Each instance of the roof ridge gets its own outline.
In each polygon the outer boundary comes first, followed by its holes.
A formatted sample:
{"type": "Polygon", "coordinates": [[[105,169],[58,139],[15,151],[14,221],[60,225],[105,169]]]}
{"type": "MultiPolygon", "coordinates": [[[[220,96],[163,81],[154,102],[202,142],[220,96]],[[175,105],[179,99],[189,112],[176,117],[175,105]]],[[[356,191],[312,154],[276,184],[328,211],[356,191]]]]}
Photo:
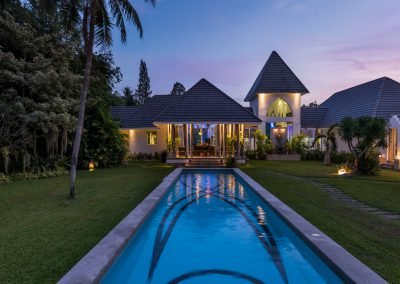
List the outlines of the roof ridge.
{"type": "Polygon", "coordinates": [[[203,78],[202,78],[197,82],[176,100],[175,100],[169,105],[161,111],[158,115],[153,118],[156,123],[157,119],[163,119],[162,117],[172,109],[173,109],[175,105],[179,104],[180,101],[185,99],[186,98],[190,98],[192,92],[195,97],[196,95],[196,93],[192,91],[197,87],[201,89],[202,89],[202,84],[206,84],[209,88],[213,89],[216,94],[222,95],[222,96],[230,101],[238,107],[242,109],[254,119],[258,121],[262,121],[256,116],[250,112],[243,106],[221,90],[213,84],[207,80],[203,78]]]}
{"type": "Polygon", "coordinates": [[[372,114],[375,118],[376,115],[379,104],[380,104],[383,91],[386,81],[389,78],[385,77],[383,77],[379,79],[383,81],[382,82],[378,92],[378,96],[375,104],[374,107],[372,114]]]}
{"type": "MultiPolygon", "coordinates": [[[[170,95],[176,97],[174,101],[173,99],[163,110],[153,117],[153,122],[164,113],[171,107],[184,97],[186,94],[191,88],[190,89],[184,92],[183,94],[179,95],[170,95]]],[[[192,87],[193,89],[193,86],[192,87]]]]}

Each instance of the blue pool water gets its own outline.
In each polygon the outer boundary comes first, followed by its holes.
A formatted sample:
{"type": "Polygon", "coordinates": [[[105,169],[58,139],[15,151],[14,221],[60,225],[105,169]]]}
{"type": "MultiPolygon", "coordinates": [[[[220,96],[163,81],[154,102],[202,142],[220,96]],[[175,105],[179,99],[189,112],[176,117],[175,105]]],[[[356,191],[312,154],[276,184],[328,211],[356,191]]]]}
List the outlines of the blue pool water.
{"type": "Polygon", "coordinates": [[[290,229],[248,185],[230,171],[195,171],[185,170],[171,187],[153,213],[128,244],[103,278],[101,283],[256,283],[342,283],[339,277],[290,229]]]}

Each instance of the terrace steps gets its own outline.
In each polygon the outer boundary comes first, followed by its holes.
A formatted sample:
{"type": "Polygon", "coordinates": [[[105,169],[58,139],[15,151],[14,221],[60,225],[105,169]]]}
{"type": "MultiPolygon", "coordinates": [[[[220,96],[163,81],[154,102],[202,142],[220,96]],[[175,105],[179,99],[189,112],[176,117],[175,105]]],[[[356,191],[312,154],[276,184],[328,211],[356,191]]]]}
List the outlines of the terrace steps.
{"type": "Polygon", "coordinates": [[[198,158],[193,159],[190,159],[189,163],[184,165],[187,168],[220,168],[225,167],[225,163],[223,159],[217,158],[198,158]]]}

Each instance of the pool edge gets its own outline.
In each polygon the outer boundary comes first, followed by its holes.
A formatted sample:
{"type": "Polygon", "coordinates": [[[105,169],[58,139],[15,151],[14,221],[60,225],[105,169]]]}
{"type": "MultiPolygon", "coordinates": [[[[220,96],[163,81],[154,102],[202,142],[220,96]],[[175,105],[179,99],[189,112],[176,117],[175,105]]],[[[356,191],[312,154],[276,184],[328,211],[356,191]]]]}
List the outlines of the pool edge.
{"type": "Polygon", "coordinates": [[[321,257],[328,262],[327,264],[333,268],[336,273],[343,277],[346,282],[361,283],[387,283],[384,279],[341,246],[284,203],[240,169],[236,168],[232,171],[246,182],[288,225],[321,257]]]}
{"type": "Polygon", "coordinates": [[[158,204],[169,188],[182,172],[183,168],[177,168],[165,177],[164,177],[161,183],[137,206],[125,217],[99,242],[72,267],[57,283],[62,284],[98,283],[101,278],[121,252],[140,226],[147,218],[158,204]]]}

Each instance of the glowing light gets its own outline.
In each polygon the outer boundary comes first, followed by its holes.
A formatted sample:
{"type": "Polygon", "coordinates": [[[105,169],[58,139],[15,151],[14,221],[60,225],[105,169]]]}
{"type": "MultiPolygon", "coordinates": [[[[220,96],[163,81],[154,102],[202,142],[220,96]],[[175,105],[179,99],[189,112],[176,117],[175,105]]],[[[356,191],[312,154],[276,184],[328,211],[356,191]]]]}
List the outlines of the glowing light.
{"type": "Polygon", "coordinates": [[[92,159],[89,163],[89,170],[90,172],[94,171],[95,165],[94,161],[92,159]]]}
{"type": "Polygon", "coordinates": [[[338,170],[338,175],[342,175],[347,174],[347,173],[346,169],[342,168],[338,170]]]}

